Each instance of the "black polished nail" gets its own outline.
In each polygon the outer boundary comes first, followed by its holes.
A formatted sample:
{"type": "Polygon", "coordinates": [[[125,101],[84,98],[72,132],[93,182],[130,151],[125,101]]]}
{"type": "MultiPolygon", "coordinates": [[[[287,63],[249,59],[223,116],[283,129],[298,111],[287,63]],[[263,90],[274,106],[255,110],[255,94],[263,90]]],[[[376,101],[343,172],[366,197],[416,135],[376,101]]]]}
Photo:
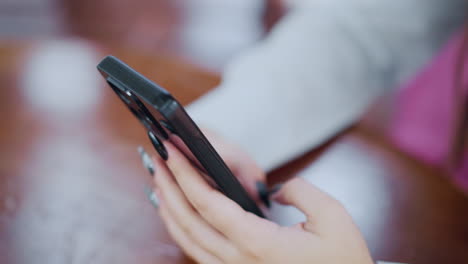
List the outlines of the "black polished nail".
{"type": "Polygon", "coordinates": [[[257,191],[260,199],[269,209],[271,205],[269,198],[269,194],[267,186],[264,182],[256,182],[257,191]]]}
{"type": "Polygon", "coordinates": [[[279,192],[283,185],[284,184],[278,184],[274,185],[271,189],[268,189],[267,185],[263,182],[256,182],[256,185],[259,196],[261,201],[269,208],[271,207],[271,197],[275,194],[279,192]]]}
{"type": "Polygon", "coordinates": [[[270,197],[275,194],[279,192],[283,186],[285,184],[280,183],[282,184],[277,184],[272,187],[269,191],[269,192],[268,196],[270,197]]]}
{"type": "Polygon", "coordinates": [[[168,153],[162,142],[150,131],[148,131],[148,135],[154,147],[163,160],[165,160],[165,162],[168,158],[168,153]]]}
{"type": "Polygon", "coordinates": [[[151,159],[150,155],[146,152],[142,146],[138,146],[138,151],[142,160],[143,166],[148,170],[152,177],[155,173],[155,168],[152,160],[151,159]]]}

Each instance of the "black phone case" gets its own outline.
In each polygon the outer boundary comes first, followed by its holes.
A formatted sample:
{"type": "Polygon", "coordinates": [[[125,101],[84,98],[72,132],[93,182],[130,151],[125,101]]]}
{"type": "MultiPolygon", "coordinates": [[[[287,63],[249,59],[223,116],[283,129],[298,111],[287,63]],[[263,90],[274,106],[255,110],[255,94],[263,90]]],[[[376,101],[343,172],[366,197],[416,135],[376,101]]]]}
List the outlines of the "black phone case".
{"type": "MultiPolygon", "coordinates": [[[[224,162],[194,122],[188,115],[182,106],[174,99],[170,93],[134,70],[118,59],[112,56],[108,56],[101,61],[97,67],[103,76],[110,85],[115,87],[123,92],[129,91],[148,104],[162,116],[171,128],[171,132],[177,135],[185,144],[202,166],[208,175],[216,184],[219,188],[221,192],[238,204],[245,210],[255,214],[261,217],[265,216],[224,162]]],[[[159,127],[162,127],[157,120],[153,118],[159,124],[153,124],[159,127]]]]}

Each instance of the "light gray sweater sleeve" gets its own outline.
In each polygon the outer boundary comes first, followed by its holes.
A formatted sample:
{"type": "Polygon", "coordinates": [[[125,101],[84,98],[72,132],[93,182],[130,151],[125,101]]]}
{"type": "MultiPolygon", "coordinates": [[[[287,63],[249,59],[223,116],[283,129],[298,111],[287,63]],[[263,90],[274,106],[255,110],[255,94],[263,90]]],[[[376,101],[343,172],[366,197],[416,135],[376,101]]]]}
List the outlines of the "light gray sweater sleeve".
{"type": "Polygon", "coordinates": [[[422,66],[461,22],[464,9],[464,0],[390,0],[386,1],[364,0],[317,0],[301,2],[277,25],[267,38],[243,53],[224,70],[222,85],[189,106],[188,111],[200,125],[211,128],[230,140],[242,146],[264,169],[269,170],[322,143],[357,120],[371,103],[385,88],[393,87],[413,74],[422,66]]]}

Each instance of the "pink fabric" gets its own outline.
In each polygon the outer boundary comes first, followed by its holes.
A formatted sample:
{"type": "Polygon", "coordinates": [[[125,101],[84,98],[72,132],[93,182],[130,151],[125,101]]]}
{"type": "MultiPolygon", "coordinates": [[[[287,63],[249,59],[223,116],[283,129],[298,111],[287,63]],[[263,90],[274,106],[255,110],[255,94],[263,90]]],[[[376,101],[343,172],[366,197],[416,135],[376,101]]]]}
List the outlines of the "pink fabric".
{"type": "MultiPolygon", "coordinates": [[[[454,85],[455,71],[463,37],[459,34],[451,40],[426,68],[399,93],[396,101],[397,111],[391,128],[390,135],[395,144],[408,153],[424,161],[437,166],[443,166],[447,159],[450,151],[455,119],[455,92],[454,85]]],[[[459,170],[454,173],[453,177],[457,184],[464,189],[468,191],[468,153],[465,153],[463,163],[459,170]]],[[[464,75],[466,81],[468,78],[468,70],[464,75]]]]}

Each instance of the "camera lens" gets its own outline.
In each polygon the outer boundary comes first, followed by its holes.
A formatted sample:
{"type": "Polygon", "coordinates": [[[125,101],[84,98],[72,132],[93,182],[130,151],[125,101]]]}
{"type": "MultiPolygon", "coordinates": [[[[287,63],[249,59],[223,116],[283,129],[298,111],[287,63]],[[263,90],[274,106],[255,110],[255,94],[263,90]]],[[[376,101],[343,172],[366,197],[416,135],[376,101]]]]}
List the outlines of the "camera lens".
{"type": "Polygon", "coordinates": [[[109,86],[110,85],[114,91],[125,104],[129,109],[140,121],[145,127],[148,131],[153,133],[164,139],[168,139],[168,135],[159,123],[153,116],[146,107],[141,100],[130,91],[128,90],[122,90],[117,87],[109,82],[109,86]]]}

